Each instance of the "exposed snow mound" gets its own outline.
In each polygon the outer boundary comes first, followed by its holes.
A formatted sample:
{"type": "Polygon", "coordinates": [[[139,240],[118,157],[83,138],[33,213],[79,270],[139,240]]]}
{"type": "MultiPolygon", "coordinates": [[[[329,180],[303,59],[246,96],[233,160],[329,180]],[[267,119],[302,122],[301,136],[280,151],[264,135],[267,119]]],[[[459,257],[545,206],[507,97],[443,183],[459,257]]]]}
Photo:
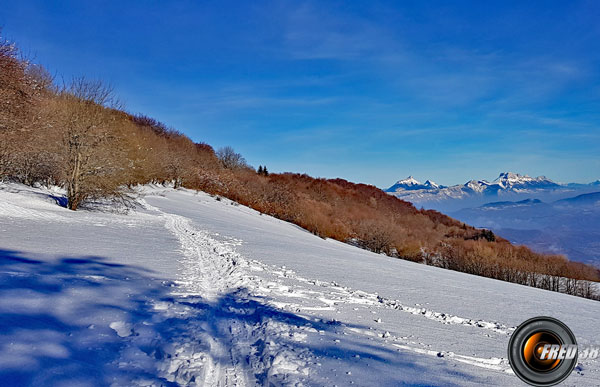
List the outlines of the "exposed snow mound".
{"type": "Polygon", "coordinates": [[[109,327],[113,329],[117,334],[118,336],[123,337],[127,337],[132,335],[133,334],[132,325],[128,323],[121,321],[117,321],[109,324],[109,327]]]}

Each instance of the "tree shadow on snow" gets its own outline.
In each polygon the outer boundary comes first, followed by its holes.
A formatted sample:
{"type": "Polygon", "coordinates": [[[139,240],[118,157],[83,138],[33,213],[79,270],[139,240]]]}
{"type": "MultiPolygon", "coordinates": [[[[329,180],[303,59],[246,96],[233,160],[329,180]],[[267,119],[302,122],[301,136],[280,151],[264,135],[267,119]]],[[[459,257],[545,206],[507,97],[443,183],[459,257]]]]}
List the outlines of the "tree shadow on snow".
{"type": "MultiPolygon", "coordinates": [[[[244,327],[271,332],[274,327],[301,327],[322,332],[324,339],[332,338],[343,328],[339,322],[325,322],[304,317],[272,307],[263,299],[247,298],[244,288],[209,302],[198,297],[179,298],[175,283],[160,279],[160,275],[139,267],[112,263],[102,257],[33,257],[16,251],[0,250],[0,379],[3,385],[77,385],[88,386],[145,384],[176,385],[197,382],[186,369],[203,365],[192,352],[210,353],[210,338],[218,341],[228,354],[232,348],[237,361],[248,371],[250,379],[261,385],[285,383],[285,377],[272,379],[267,369],[276,354],[269,348],[276,347],[310,359],[314,354],[325,366],[326,360],[348,359],[347,363],[376,375],[394,368],[394,374],[422,372],[425,376],[429,371],[396,351],[376,345],[344,338],[338,343],[330,340],[326,343],[314,340],[300,341],[281,335],[246,334],[244,327]],[[257,359],[262,362],[263,368],[252,363],[257,359]]],[[[424,385],[448,385],[448,377],[455,376],[467,381],[470,377],[442,367],[435,373],[441,377],[428,376],[424,385]]],[[[328,380],[313,378],[311,373],[302,377],[305,384],[335,384],[335,375],[328,380]]],[[[374,385],[392,384],[389,377],[373,381],[374,385]]],[[[231,357],[213,360],[229,365],[231,357]]],[[[402,380],[395,380],[393,384],[402,384],[402,380]]]]}

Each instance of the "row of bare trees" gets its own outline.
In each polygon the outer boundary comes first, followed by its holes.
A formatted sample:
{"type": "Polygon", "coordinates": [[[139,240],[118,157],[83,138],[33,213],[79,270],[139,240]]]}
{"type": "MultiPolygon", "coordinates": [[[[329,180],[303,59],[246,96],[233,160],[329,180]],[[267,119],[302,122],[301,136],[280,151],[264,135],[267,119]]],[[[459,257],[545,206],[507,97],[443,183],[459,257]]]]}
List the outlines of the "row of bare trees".
{"type": "Polygon", "coordinates": [[[215,152],[210,146],[192,141],[186,136],[150,117],[123,112],[111,89],[99,82],[77,78],[58,86],[44,70],[21,59],[17,49],[7,41],[0,41],[0,179],[17,181],[26,184],[55,184],[66,188],[68,208],[75,210],[85,203],[99,199],[128,200],[128,188],[138,184],[172,182],[175,187],[188,187],[227,197],[257,210],[294,223],[321,237],[349,242],[374,252],[454,270],[591,298],[597,297],[593,282],[600,280],[598,269],[569,261],[562,257],[537,254],[524,247],[514,246],[487,230],[478,230],[435,211],[421,210],[372,186],[352,183],[340,179],[328,180],[290,173],[280,174],[258,173],[248,166],[242,155],[227,146],[215,152]]]}
{"type": "Polygon", "coordinates": [[[111,89],[101,82],[77,78],[58,86],[42,68],[31,64],[21,58],[16,47],[5,40],[0,40],[0,159],[0,179],[11,179],[27,184],[56,184],[66,187],[68,208],[75,210],[83,203],[101,198],[127,199],[127,187],[136,184],[171,181],[177,186],[198,179],[200,169],[221,168],[211,147],[204,144],[196,144],[187,137],[148,117],[131,115],[123,112],[111,89]]]}
{"type": "Polygon", "coordinates": [[[424,254],[425,263],[444,268],[539,288],[594,299],[598,299],[596,283],[600,278],[598,269],[592,266],[570,261],[563,256],[539,254],[524,246],[515,246],[505,241],[497,243],[488,241],[484,239],[476,240],[460,240],[456,239],[444,243],[442,248],[430,254],[424,254]]]}

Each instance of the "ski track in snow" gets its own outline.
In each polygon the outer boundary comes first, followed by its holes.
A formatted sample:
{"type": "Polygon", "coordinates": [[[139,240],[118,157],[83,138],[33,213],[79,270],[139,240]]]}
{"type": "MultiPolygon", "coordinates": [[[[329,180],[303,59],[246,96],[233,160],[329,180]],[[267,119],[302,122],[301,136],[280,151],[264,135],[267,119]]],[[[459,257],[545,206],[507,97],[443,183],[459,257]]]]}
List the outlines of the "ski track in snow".
{"type": "MultiPolygon", "coordinates": [[[[396,300],[384,298],[376,294],[348,288],[334,282],[328,283],[299,276],[289,269],[272,267],[255,260],[246,261],[233,247],[241,241],[228,242],[215,240],[208,233],[193,226],[188,218],[164,212],[143,201],[144,208],[160,213],[165,219],[165,227],[179,240],[183,254],[181,274],[175,294],[184,298],[200,297],[213,303],[225,294],[229,297],[234,293],[237,303],[248,303],[254,297],[264,297],[271,307],[306,318],[327,323],[337,322],[312,317],[315,312],[336,310],[340,304],[388,308],[411,314],[418,318],[424,318],[446,325],[460,325],[508,336],[515,328],[499,323],[461,317],[431,310],[418,306],[407,306],[396,300]],[[294,300],[312,300],[308,305],[277,301],[286,298],[294,300]],[[262,272],[277,279],[273,282],[255,274],[262,272]],[[296,282],[295,286],[284,285],[281,280],[296,282]],[[323,305],[315,306],[315,299],[323,305]]],[[[177,369],[174,380],[188,384],[195,380],[201,380],[203,385],[228,386],[245,386],[259,384],[265,381],[256,379],[256,370],[264,370],[269,380],[284,380],[302,384],[297,376],[307,375],[310,363],[315,363],[307,351],[299,351],[295,348],[278,348],[276,337],[294,337],[301,341],[308,334],[320,334],[312,327],[297,327],[295,332],[289,326],[269,320],[267,316],[259,325],[244,324],[237,319],[220,320],[218,326],[208,327],[204,325],[202,341],[209,344],[198,349],[182,352],[170,367],[171,371],[177,369]],[[255,343],[261,341],[270,343],[262,353],[257,353],[255,343]]],[[[397,337],[387,332],[378,332],[371,329],[352,328],[342,324],[342,331],[337,334],[360,334],[376,340],[383,340],[382,345],[393,345],[396,349],[435,357],[501,372],[512,373],[506,358],[481,358],[462,355],[449,351],[431,349],[429,345],[411,340],[411,337],[397,337]]],[[[223,305],[210,309],[204,319],[210,321],[223,305]]],[[[190,346],[189,342],[178,345],[190,346]]]]}
{"type": "Polygon", "coordinates": [[[180,278],[173,294],[184,302],[193,303],[196,298],[211,305],[201,318],[196,318],[193,311],[188,310],[190,336],[175,344],[177,356],[170,359],[165,378],[186,385],[194,384],[210,386],[247,386],[263,384],[270,382],[301,385],[303,377],[308,374],[308,351],[292,347],[279,338],[302,338],[301,330],[311,329],[270,319],[269,311],[259,310],[254,306],[252,295],[248,288],[252,286],[242,268],[248,264],[233,248],[230,243],[215,240],[207,232],[195,228],[187,217],[166,213],[144,202],[144,208],[158,212],[165,220],[165,227],[180,241],[182,254],[180,278]],[[226,316],[239,314],[252,316],[246,320],[226,316]]]}
{"type": "MultiPolygon", "coordinates": [[[[189,297],[200,296],[210,303],[216,303],[219,296],[232,289],[238,289],[243,283],[242,277],[236,267],[241,261],[240,256],[227,246],[212,239],[205,233],[192,227],[188,219],[177,215],[163,213],[166,220],[165,226],[180,240],[184,257],[181,278],[177,283],[182,291],[178,294],[184,298],[189,297]]],[[[214,386],[247,386],[248,382],[245,376],[248,372],[238,360],[233,351],[234,346],[230,345],[230,351],[220,339],[217,330],[221,327],[208,327],[209,335],[205,338],[209,345],[210,350],[206,355],[207,360],[204,372],[203,384],[214,386]]],[[[207,321],[214,320],[216,311],[211,307],[206,316],[207,321]]],[[[230,331],[227,340],[234,341],[230,331]]],[[[191,353],[192,358],[197,357],[196,353],[191,353]]]]}

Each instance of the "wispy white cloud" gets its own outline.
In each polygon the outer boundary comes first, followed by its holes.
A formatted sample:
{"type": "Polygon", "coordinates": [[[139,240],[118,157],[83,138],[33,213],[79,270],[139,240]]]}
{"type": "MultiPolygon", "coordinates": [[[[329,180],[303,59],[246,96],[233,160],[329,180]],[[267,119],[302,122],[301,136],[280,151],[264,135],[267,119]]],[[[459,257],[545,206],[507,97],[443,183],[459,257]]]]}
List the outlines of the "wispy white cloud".
{"type": "Polygon", "coordinates": [[[368,61],[390,56],[392,49],[399,50],[399,42],[391,37],[391,32],[371,21],[347,14],[332,13],[315,3],[305,2],[285,15],[283,39],[284,48],[293,59],[319,59],[368,61]]]}
{"type": "MultiPolygon", "coordinates": [[[[371,19],[355,14],[340,12],[331,12],[319,3],[305,2],[295,8],[287,9],[282,18],[283,51],[293,60],[334,60],[344,64],[343,72],[356,71],[362,76],[371,74],[373,79],[395,88],[396,92],[415,98],[425,104],[448,109],[464,107],[478,102],[487,108],[510,109],[523,104],[533,104],[550,100],[569,87],[584,81],[590,76],[590,65],[574,59],[531,53],[514,52],[503,49],[466,46],[440,39],[424,45],[417,44],[388,25],[376,23],[371,19]]],[[[389,9],[391,13],[400,11],[389,9]]]]}

